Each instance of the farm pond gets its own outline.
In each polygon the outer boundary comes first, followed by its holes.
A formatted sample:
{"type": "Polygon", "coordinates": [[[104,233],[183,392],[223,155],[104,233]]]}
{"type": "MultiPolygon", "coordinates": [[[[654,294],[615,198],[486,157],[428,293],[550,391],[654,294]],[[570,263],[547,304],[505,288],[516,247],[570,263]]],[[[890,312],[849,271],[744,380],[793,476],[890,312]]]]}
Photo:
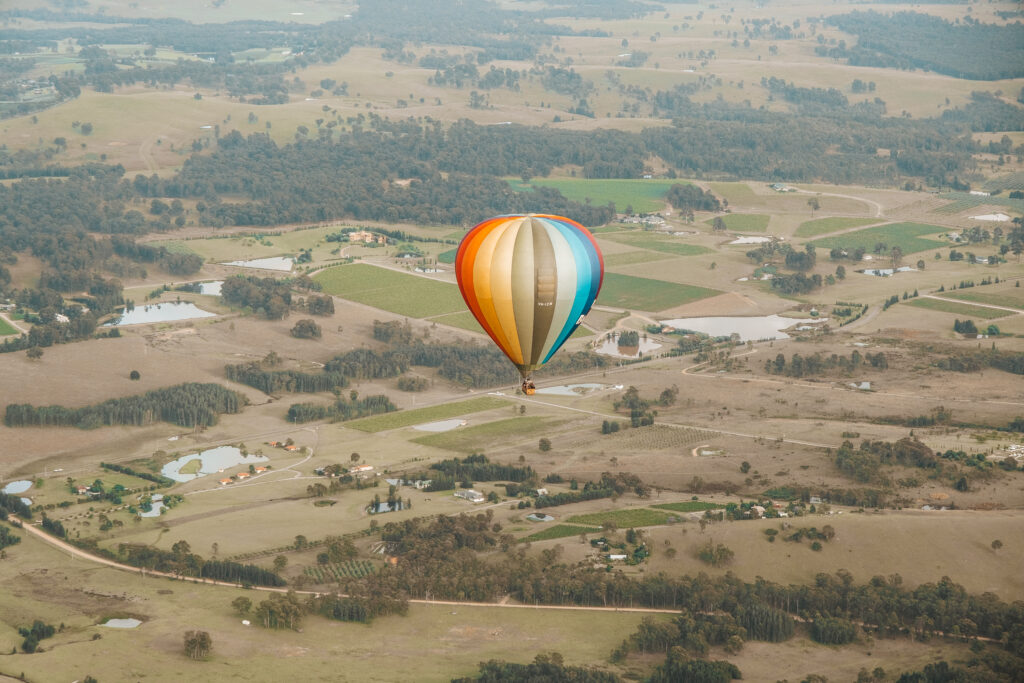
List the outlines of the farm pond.
{"type": "Polygon", "coordinates": [[[186,482],[204,476],[220,472],[227,468],[239,465],[246,465],[268,461],[267,457],[253,454],[243,455],[237,447],[231,446],[222,446],[181,457],[164,465],[161,471],[162,475],[179,482],[186,482]],[[197,460],[201,462],[198,466],[189,464],[197,460]]]}
{"type": "Polygon", "coordinates": [[[209,317],[214,317],[216,314],[201,309],[191,302],[164,302],[135,308],[123,312],[121,316],[103,325],[107,327],[166,322],[209,317]]]}
{"type": "Polygon", "coordinates": [[[290,272],[294,263],[292,257],[282,257],[269,257],[256,259],[227,262],[222,264],[239,267],[290,272]]]}
{"type": "Polygon", "coordinates": [[[813,320],[797,320],[772,314],[767,316],[739,317],[702,317],[673,319],[660,321],[660,324],[680,330],[687,330],[707,334],[712,337],[729,336],[734,333],[738,334],[741,341],[755,341],[765,339],[786,339],[790,337],[781,330],[791,327],[799,322],[807,325],[825,322],[825,318],[813,320]]]}

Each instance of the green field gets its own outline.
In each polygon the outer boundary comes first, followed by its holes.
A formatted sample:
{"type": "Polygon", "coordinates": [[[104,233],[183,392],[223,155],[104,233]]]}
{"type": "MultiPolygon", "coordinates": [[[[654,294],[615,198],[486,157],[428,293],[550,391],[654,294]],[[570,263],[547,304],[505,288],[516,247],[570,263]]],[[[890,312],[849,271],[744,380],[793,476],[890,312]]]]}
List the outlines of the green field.
{"type": "Polygon", "coordinates": [[[315,275],[314,279],[323,285],[323,291],[346,299],[405,316],[419,318],[439,315],[464,310],[465,305],[457,287],[450,284],[365,264],[353,264],[328,268],[315,275]]]}
{"type": "Polygon", "coordinates": [[[948,292],[944,292],[942,296],[972,302],[1015,308],[1024,310],[1024,288],[1011,287],[1000,291],[993,291],[986,286],[948,292]]]}
{"type": "Polygon", "coordinates": [[[691,256],[704,254],[712,252],[708,248],[679,241],[679,239],[669,235],[661,235],[649,232],[643,232],[621,233],[604,237],[612,241],[641,249],[645,249],[680,256],[691,256]]]}
{"type": "Polygon", "coordinates": [[[919,308],[949,313],[988,320],[1012,315],[1012,312],[991,308],[985,308],[964,303],[962,304],[954,302],[927,298],[915,298],[907,301],[908,304],[919,308]]]}
{"type": "Polygon", "coordinates": [[[683,501],[681,502],[658,504],[651,506],[655,508],[687,513],[715,509],[719,509],[725,507],[719,504],[702,501],[683,501]]]}
{"type": "Polygon", "coordinates": [[[577,515],[571,517],[566,520],[571,523],[588,524],[599,526],[608,521],[613,522],[618,528],[626,528],[661,525],[666,524],[671,515],[666,512],[644,508],[636,509],[623,509],[577,515]]]}
{"type": "Polygon", "coordinates": [[[505,400],[488,396],[484,396],[458,402],[385,414],[349,422],[345,427],[372,433],[457,417],[463,415],[495,409],[508,405],[505,400]]]}
{"type": "Polygon", "coordinates": [[[5,320],[0,317],[0,336],[17,334],[18,330],[5,320]]]}
{"type": "Polygon", "coordinates": [[[873,218],[835,217],[830,217],[811,220],[803,223],[798,227],[794,234],[797,237],[814,237],[844,229],[857,227],[874,223],[879,221],[873,218]]]}
{"type": "Polygon", "coordinates": [[[522,416],[495,421],[473,426],[454,429],[446,432],[430,434],[412,439],[413,442],[428,446],[467,453],[478,452],[497,439],[507,440],[539,433],[542,428],[554,428],[565,421],[533,416],[522,416]]]}
{"type": "Polygon", "coordinates": [[[663,179],[589,179],[567,178],[535,178],[526,183],[516,179],[509,179],[509,183],[516,191],[528,191],[531,185],[557,189],[568,199],[583,203],[589,200],[591,204],[604,206],[613,201],[618,212],[627,212],[631,206],[633,213],[650,213],[662,210],[665,205],[664,196],[674,184],[688,184],[683,181],[663,179]]]}
{"type": "MultiPolygon", "coordinates": [[[[769,215],[759,214],[738,214],[734,213],[721,216],[728,230],[743,232],[762,232],[766,230],[770,219],[769,215]]],[[[714,218],[703,221],[709,225],[713,224],[714,218]]]]}
{"type": "Polygon", "coordinates": [[[605,268],[609,268],[619,266],[623,266],[654,261],[672,257],[668,255],[661,257],[642,250],[619,253],[606,255],[604,257],[605,268]]]}
{"type": "Polygon", "coordinates": [[[747,183],[710,183],[710,188],[715,194],[728,200],[732,204],[736,204],[751,203],[757,201],[757,196],[747,183]]]}
{"type": "Polygon", "coordinates": [[[873,252],[876,245],[882,243],[886,245],[886,251],[898,246],[904,254],[908,254],[944,246],[944,242],[931,239],[925,239],[920,236],[946,232],[947,229],[940,226],[908,222],[901,222],[869,228],[837,236],[817,240],[810,243],[817,248],[830,249],[837,247],[849,249],[863,248],[869,253],[873,252]]]}
{"type": "Polygon", "coordinates": [[[441,263],[450,264],[456,263],[455,262],[457,254],[457,247],[449,250],[439,253],[437,257],[437,261],[441,263]]]}
{"type": "Polygon", "coordinates": [[[577,537],[581,534],[598,533],[600,529],[592,527],[563,524],[557,524],[537,532],[525,537],[521,540],[525,542],[542,541],[570,537],[577,537]]]}
{"type": "Polygon", "coordinates": [[[720,294],[720,291],[702,287],[668,282],[615,273],[606,273],[597,303],[602,305],[649,311],[659,311],[720,294]]]}

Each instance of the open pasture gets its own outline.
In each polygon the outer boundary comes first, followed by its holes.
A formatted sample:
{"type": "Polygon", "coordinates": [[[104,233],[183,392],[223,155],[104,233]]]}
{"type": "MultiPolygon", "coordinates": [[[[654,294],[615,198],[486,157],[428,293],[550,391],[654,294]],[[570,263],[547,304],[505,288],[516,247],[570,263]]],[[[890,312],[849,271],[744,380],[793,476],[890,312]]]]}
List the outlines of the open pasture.
{"type": "Polygon", "coordinates": [[[980,318],[986,320],[1012,315],[1012,312],[1003,310],[938,299],[919,297],[905,301],[909,305],[920,308],[965,316],[971,318],[980,318]]]}
{"type": "Polygon", "coordinates": [[[599,526],[609,521],[619,528],[630,528],[662,525],[666,524],[672,515],[666,512],[645,508],[628,508],[626,509],[617,509],[571,516],[566,521],[570,523],[599,526]]]}
{"type": "Polygon", "coordinates": [[[1024,288],[1012,286],[1008,284],[1004,286],[998,285],[994,287],[990,285],[946,292],[942,293],[943,297],[958,299],[965,301],[1020,309],[1024,311],[1024,288]]]}
{"type": "Polygon", "coordinates": [[[578,537],[582,534],[587,534],[600,533],[600,529],[590,526],[585,526],[570,524],[555,524],[522,538],[521,541],[528,542],[541,541],[572,537],[578,537]]]}
{"type": "Polygon", "coordinates": [[[714,182],[709,184],[711,191],[720,197],[728,200],[731,205],[739,205],[744,206],[758,201],[758,197],[747,183],[739,182],[726,183],[722,182],[714,182]]]}
{"type": "Polygon", "coordinates": [[[638,250],[609,254],[604,256],[604,261],[606,269],[643,263],[648,263],[653,261],[672,257],[667,254],[662,257],[645,250],[638,250]]]}
{"type": "Polygon", "coordinates": [[[366,264],[352,264],[328,268],[315,275],[314,279],[322,284],[324,292],[400,315],[418,318],[433,316],[465,310],[465,306],[457,287],[447,283],[427,278],[407,274],[366,264]]]}
{"type": "Polygon", "coordinates": [[[720,294],[719,291],[692,285],[685,285],[615,273],[606,273],[597,303],[602,305],[647,311],[659,311],[720,294]]]}
{"type": "Polygon", "coordinates": [[[411,439],[414,443],[442,449],[466,453],[481,452],[486,450],[488,446],[498,443],[505,445],[526,440],[534,440],[538,434],[545,434],[563,424],[566,420],[527,415],[470,426],[457,428],[450,431],[422,436],[411,439]]]}
{"type": "Polygon", "coordinates": [[[418,424],[447,419],[478,412],[488,411],[509,405],[505,399],[489,396],[483,396],[465,400],[422,408],[407,410],[370,417],[346,423],[346,427],[366,432],[377,432],[411,426],[418,424]]]}
{"type": "Polygon", "coordinates": [[[18,334],[18,330],[9,323],[6,319],[0,317],[0,336],[18,334]]]}
{"type": "Polygon", "coordinates": [[[665,234],[660,234],[644,231],[632,231],[603,236],[602,241],[610,241],[636,248],[649,250],[679,256],[692,256],[710,253],[708,248],[700,245],[692,244],[682,241],[677,237],[665,234]]]}
{"type": "Polygon", "coordinates": [[[878,222],[878,219],[867,218],[845,217],[827,217],[808,221],[801,223],[793,235],[799,237],[814,237],[846,229],[858,227],[878,222]]]}
{"type": "Polygon", "coordinates": [[[653,213],[663,210],[666,205],[664,198],[669,189],[676,184],[688,184],[684,181],[664,179],[591,179],[569,178],[533,178],[527,183],[512,178],[508,181],[515,190],[526,191],[532,185],[557,189],[568,199],[602,206],[612,202],[619,213],[628,212],[628,207],[632,207],[632,213],[653,213]]]}
{"type": "Polygon", "coordinates": [[[814,240],[811,244],[817,248],[828,249],[838,247],[848,249],[864,248],[870,254],[878,243],[886,244],[886,251],[898,246],[905,255],[941,247],[947,243],[936,240],[923,238],[924,235],[933,235],[944,232],[946,229],[940,226],[909,222],[901,222],[868,228],[845,234],[814,240]]]}
{"type": "MultiPolygon", "coordinates": [[[[762,232],[766,231],[770,220],[770,216],[762,214],[751,214],[729,213],[721,216],[728,230],[739,232],[762,232]]],[[[709,225],[713,224],[714,218],[710,218],[703,222],[709,225]]]]}
{"type": "Polygon", "coordinates": [[[718,503],[714,503],[703,501],[681,501],[681,502],[657,504],[650,506],[654,508],[686,513],[718,509],[725,507],[718,503]]]}

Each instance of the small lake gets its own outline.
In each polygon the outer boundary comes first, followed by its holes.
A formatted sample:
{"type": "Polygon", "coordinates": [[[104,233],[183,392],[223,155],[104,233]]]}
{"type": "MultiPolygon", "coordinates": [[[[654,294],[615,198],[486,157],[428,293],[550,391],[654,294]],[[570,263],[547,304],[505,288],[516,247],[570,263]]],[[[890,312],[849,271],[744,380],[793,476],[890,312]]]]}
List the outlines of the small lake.
{"type": "Polygon", "coordinates": [[[222,446],[194,454],[186,455],[163,466],[160,474],[179,482],[185,482],[239,465],[246,465],[268,461],[267,457],[251,454],[244,457],[238,448],[233,446],[222,446]],[[201,461],[197,471],[180,472],[187,464],[197,460],[201,461]]]}
{"type": "Polygon", "coordinates": [[[101,626],[112,628],[127,629],[135,628],[141,625],[143,621],[133,618],[119,618],[115,619],[110,619],[101,626]]]}
{"type": "Polygon", "coordinates": [[[466,420],[456,418],[452,419],[416,425],[412,428],[420,431],[433,432],[444,432],[452,430],[466,424],[466,420]]]}
{"type": "Polygon", "coordinates": [[[289,272],[291,271],[294,263],[292,257],[268,257],[266,258],[228,262],[221,265],[227,265],[240,267],[289,272]]]}
{"type": "Polygon", "coordinates": [[[217,314],[200,309],[192,302],[165,302],[141,306],[136,306],[133,310],[125,312],[119,317],[105,324],[104,327],[109,327],[164,322],[213,317],[217,314]]]}
{"type": "Polygon", "coordinates": [[[605,387],[602,384],[590,383],[581,384],[563,385],[536,389],[536,393],[539,394],[574,397],[584,395],[593,391],[605,387]]]}
{"type": "Polygon", "coordinates": [[[33,482],[29,480],[16,480],[18,481],[13,481],[4,486],[2,490],[3,493],[11,495],[23,493],[31,488],[33,484],[33,482]]]}
{"type": "Polygon", "coordinates": [[[224,281],[213,281],[211,282],[207,282],[199,283],[199,293],[203,295],[218,296],[222,295],[221,289],[224,281]]]}
{"type": "Polygon", "coordinates": [[[891,276],[897,272],[913,272],[917,269],[907,266],[903,266],[895,269],[868,269],[857,271],[858,272],[866,275],[882,277],[887,277],[891,276]]]}
{"type": "Polygon", "coordinates": [[[638,358],[641,353],[646,353],[661,347],[662,345],[651,340],[640,339],[636,354],[621,353],[617,338],[605,341],[595,348],[596,353],[621,358],[638,358]]]}
{"type": "Polygon", "coordinates": [[[760,244],[772,242],[773,237],[757,236],[741,236],[726,244],[733,245],[739,245],[760,244]]]}
{"type": "Polygon", "coordinates": [[[532,513],[526,516],[527,520],[535,522],[549,522],[554,521],[554,517],[541,513],[532,513]]]}
{"type": "Polygon", "coordinates": [[[159,517],[161,515],[161,511],[165,506],[163,502],[162,503],[163,498],[162,494],[154,494],[151,499],[152,501],[152,509],[148,512],[139,512],[139,516],[145,518],[159,517]]]}
{"type": "Polygon", "coordinates": [[[30,506],[32,505],[32,500],[28,498],[22,497],[20,499],[23,504],[30,506]]]}
{"type": "Polygon", "coordinates": [[[704,333],[712,337],[728,336],[736,332],[742,341],[769,339],[786,339],[790,336],[780,331],[801,322],[806,322],[774,315],[749,317],[703,317],[675,319],[660,321],[660,324],[683,330],[687,330],[704,333]]]}

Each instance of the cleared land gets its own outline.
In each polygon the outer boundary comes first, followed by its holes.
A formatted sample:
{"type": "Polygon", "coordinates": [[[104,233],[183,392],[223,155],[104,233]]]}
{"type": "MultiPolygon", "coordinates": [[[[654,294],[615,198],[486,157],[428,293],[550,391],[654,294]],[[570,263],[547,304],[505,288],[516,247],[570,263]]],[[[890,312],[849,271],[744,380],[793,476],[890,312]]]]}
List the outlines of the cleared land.
{"type": "Polygon", "coordinates": [[[478,451],[497,440],[519,439],[545,433],[541,429],[553,429],[565,421],[535,416],[523,416],[496,421],[474,426],[457,428],[451,431],[427,435],[411,439],[416,443],[443,449],[470,453],[478,451]]]}
{"type": "Polygon", "coordinates": [[[669,510],[679,512],[692,512],[723,508],[721,504],[702,501],[682,501],[682,502],[658,504],[651,506],[655,508],[669,510]]]}
{"type": "Polygon", "coordinates": [[[620,528],[629,528],[661,525],[666,524],[671,515],[665,512],[644,508],[636,508],[632,509],[619,509],[572,516],[566,520],[571,523],[588,524],[598,526],[610,521],[620,528]]]}
{"type": "Polygon", "coordinates": [[[720,294],[720,291],[697,286],[679,284],[615,273],[606,273],[597,304],[648,311],[659,311],[720,294]]]}
{"type": "Polygon", "coordinates": [[[322,284],[324,292],[404,316],[420,318],[434,316],[464,310],[465,306],[457,287],[450,284],[365,264],[352,264],[329,268],[315,275],[314,279],[322,284]]]}
{"type": "Polygon", "coordinates": [[[529,542],[549,540],[570,537],[577,537],[581,534],[597,533],[601,530],[594,527],[565,524],[557,524],[532,534],[523,538],[522,541],[529,542]]]}
{"type": "Polygon", "coordinates": [[[864,248],[870,254],[879,243],[885,244],[887,251],[898,246],[905,255],[943,246],[947,243],[931,239],[923,239],[921,235],[932,235],[947,231],[940,226],[911,222],[902,222],[875,227],[817,240],[810,243],[817,248],[829,249],[837,247],[848,249],[864,248]]]}
{"type": "Polygon", "coordinates": [[[606,236],[605,239],[637,248],[681,256],[692,256],[710,253],[711,250],[703,246],[682,242],[677,238],[666,235],[659,235],[647,232],[629,232],[606,236]]]}
{"type": "Polygon", "coordinates": [[[472,413],[490,410],[508,405],[507,401],[499,398],[484,396],[453,403],[385,414],[346,423],[346,427],[366,432],[379,432],[434,421],[438,421],[472,413]]]}
{"type": "Polygon", "coordinates": [[[612,201],[618,212],[627,212],[630,207],[633,213],[652,213],[662,210],[665,206],[664,196],[674,184],[689,184],[684,181],[660,179],[587,179],[565,178],[537,178],[524,183],[520,180],[509,180],[510,185],[517,190],[528,190],[531,185],[558,189],[566,198],[585,203],[588,199],[592,205],[605,205],[612,201]]]}
{"type": "Polygon", "coordinates": [[[920,308],[989,320],[1013,314],[1009,311],[966,304],[961,304],[954,302],[930,298],[919,297],[906,301],[907,304],[920,308]]]}
{"type": "MultiPolygon", "coordinates": [[[[762,232],[766,230],[770,219],[769,215],[759,214],[743,214],[733,213],[721,216],[728,230],[743,232],[762,232]]],[[[711,225],[715,218],[704,220],[706,224],[711,225]]]]}
{"type": "Polygon", "coordinates": [[[843,217],[830,217],[828,218],[815,219],[800,224],[794,234],[797,237],[814,237],[834,232],[840,230],[857,227],[877,222],[877,219],[867,218],[843,217]]]}
{"type": "Polygon", "coordinates": [[[993,291],[988,286],[980,288],[976,287],[965,290],[958,290],[942,293],[943,297],[953,298],[966,301],[1013,308],[1024,309],[1024,288],[1012,287],[1005,288],[1001,291],[993,291]]]}

